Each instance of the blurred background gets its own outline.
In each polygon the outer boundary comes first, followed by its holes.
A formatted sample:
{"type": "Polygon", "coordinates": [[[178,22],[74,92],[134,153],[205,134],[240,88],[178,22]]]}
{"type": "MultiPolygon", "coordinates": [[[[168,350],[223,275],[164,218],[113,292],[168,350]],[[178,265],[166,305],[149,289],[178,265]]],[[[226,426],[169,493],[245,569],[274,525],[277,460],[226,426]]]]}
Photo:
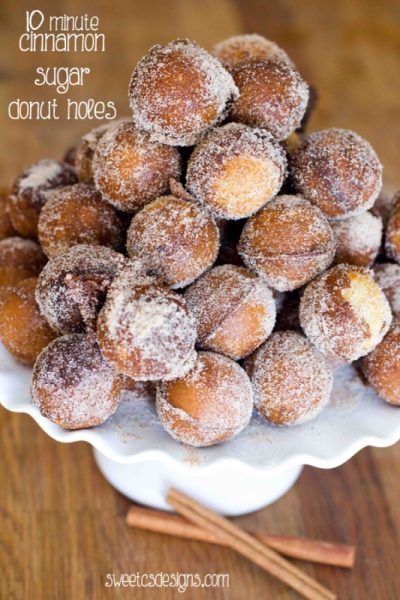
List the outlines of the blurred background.
{"type": "MultiPolygon", "coordinates": [[[[384,164],[384,187],[390,194],[400,187],[400,2],[395,0],[338,0],[334,2],[307,0],[55,0],[26,2],[22,0],[0,0],[0,99],[0,185],[7,185],[21,168],[42,158],[59,158],[79,136],[100,123],[96,121],[10,121],[7,116],[7,104],[14,99],[48,100],[56,96],[53,88],[33,86],[37,66],[86,66],[92,69],[83,88],[72,87],[67,96],[74,100],[114,100],[120,116],[128,114],[127,89],[130,74],[137,60],[155,43],[163,43],[180,36],[191,38],[209,50],[219,40],[238,33],[259,33],[277,42],[290,55],[307,81],[317,87],[320,101],[308,128],[313,130],[331,126],[352,128],[372,143],[384,164]],[[25,26],[25,10],[40,9],[48,15],[97,15],[100,19],[100,30],[106,34],[106,52],[97,54],[25,53],[18,51],[18,39],[25,26]]],[[[53,442],[27,417],[0,411],[0,598],[127,598],[177,598],[173,591],[107,590],[104,586],[106,572],[230,572],[230,590],[207,590],[207,598],[250,599],[264,597],[287,600],[296,596],[255,567],[226,549],[128,529],[124,521],[129,502],[108,486],[94,466],[90,449],[82,444],[64,445],[53,442]]],[[[303,568],[343,598],[383,600],[400,597],[398,554],[400,542],[400,446],[385,449],[366,449],[340,468],[328,472],[305,468],[298,484],[278,504],[238,520],[241,524],[266,531],[357,543],[358,564],[353,572],[307,565],[303,568]]],[[[204,593],[191,591],[186,596],[204,598],[204,593]]]]}

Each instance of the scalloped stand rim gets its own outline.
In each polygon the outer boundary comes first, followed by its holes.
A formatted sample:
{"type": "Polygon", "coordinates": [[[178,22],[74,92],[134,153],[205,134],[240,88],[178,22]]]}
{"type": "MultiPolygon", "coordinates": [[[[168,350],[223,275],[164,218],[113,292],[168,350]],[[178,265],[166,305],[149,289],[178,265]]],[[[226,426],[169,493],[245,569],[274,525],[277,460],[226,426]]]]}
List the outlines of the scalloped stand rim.
{"type": "MultiPolygon", "coordinates": [[[[175,485],[190,494],[196,494],[196,482],[216,481],[210,493],[209,505],[226,514],[241,514],[271,503],[288,490],[304,464],[322,468],[336,468],[367,445],[382,447],[392,445],[400,439],[400,408],[388,405],[377,397],[373,391],[365,386],[353,366],[345,366],[335,371],[335,382],[331,403],[317,419],[291,429],[273,427],[254,415],[249,426],[234,439],[219,445],[207,448],[192,448],[178,443],[165,432],[158,420],[152,400],[125,395],[116,413],[105,423],[97,428],[72,431],[62,429],[41,415],[39,409],[31,404],[29,397],[31,370],[17,363],[0,344],[0,404],[10,411],[29,414],[52,439],[66,443],[84,441],[96,448],[96,459],[106,479],[131,498],[155,506],[166,508],[162,503],[162,486],[175,485]],[[275,499],[266,489],[255,499],[238,500],[249,481],[249,488],[256,479],[255,497],[258,485],[265,485],[268,479],[276,490],[275,499]],[[225,496],[225,472],[232,473],[241,486],[225,496]],[[129,485],[118,481],[120,474],[125,471],[129,485]],[[139,476],[144,463],[149,471],[147,478],[139,476]],[[213,492],[222,488],[220,502],[213,492]],[[282,482],[286,472],[287,484],[282,482]]],[[[208,503],[198,490],[198,500],[208,503]]]]}

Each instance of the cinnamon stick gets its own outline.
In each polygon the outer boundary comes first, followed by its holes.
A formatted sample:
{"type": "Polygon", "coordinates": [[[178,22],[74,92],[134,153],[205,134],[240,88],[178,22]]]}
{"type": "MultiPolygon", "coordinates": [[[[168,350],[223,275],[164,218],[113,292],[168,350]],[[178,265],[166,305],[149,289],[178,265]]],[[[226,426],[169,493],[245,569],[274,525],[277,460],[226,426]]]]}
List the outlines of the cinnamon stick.
{"type": "MultiPolygon", "coordinates": [[[[246,531],[271,548],[283,555],[302,560],[339,567],[350,568],[354,567],[355,553],[354,546],[298,537],[265,534],[251,530],[246,531]]],[[[184,538],[216,544],[222,544],[221,540],[208,531],[197,526],[178,515],[152,509],[148,509],[133,505],[129,510],[126,517],[127,525],[146,530],[184,538]]]]}
{"type": "Polygon", "coordinates": [[[309,600],[334,600],[337,596],[327,589],[252,536],[230,521],[174,489],[170,489],[166,499],[170,506],[190,521],[213,534],[225,544],[250,560],[283,582],[309,600]]]}

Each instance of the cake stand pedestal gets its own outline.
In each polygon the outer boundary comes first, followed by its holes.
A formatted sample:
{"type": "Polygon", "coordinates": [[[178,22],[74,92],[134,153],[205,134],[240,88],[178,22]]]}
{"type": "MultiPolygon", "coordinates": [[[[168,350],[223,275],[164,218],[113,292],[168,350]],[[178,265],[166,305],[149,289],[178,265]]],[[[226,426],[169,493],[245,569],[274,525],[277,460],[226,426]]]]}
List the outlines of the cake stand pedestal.
{"type": "Polygon", "coordinates": [[[221,463],[207,469],[190,465],[164,463],[156,460],[131,463],[119,463],[108,458],[95,448],[94,457],[101,472],[107,481],[120,492],[134,501],[157,509],[170,510],[165,498],[169,487],[175,487],[215,511],[228,516],[240,515],[254,511],[273,503],[286,493],[294,485],[302,470],[302,465],[283,470],[274,471],[270,474],[266,471],[247,471],[238,475],[236,465],[229,466],[221,463]]]}

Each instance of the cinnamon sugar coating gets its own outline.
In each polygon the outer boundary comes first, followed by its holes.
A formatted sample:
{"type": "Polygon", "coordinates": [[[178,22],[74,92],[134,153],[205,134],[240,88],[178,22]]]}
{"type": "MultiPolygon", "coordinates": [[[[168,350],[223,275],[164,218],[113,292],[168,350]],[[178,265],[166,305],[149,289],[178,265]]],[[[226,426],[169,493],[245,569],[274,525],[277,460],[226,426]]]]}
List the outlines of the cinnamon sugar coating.
{"type": "Polygon", "coordinates": [[[23,237],[37,239],[37,227],[40,211],[50,197],[53,190],[64,186],[73,184],[77,182],[77,178],[74,170],[69,164],[52,160],[44,159],[34,164],[22,172],[14,181],[8,201],[8,210],[11,222],[15,230],[23,237]]]}
{"type": "Polygon", "coordinates": [[[51,329],[44,317],[41,315],[35,299],[35,292],[37,281],[36,276],[24,280],[7,289],[1,296],[0,301],[0,339],[6,348],[18,361],[28,365],[33,365],[37,357],[44,347],[48,345],[56,336],[55,332],[51,329]]]}
{"type": "Polygon", "coordinates": [[[129,263],[114,280],[108,291],[106,301],[99,315],[97,326],[97,337],[102,354],[113,367],[121,373],[137,381],[171,379],[187,372],[193,364],[194,354],[194,345],[196,334],[194,323],[190,316],[184,299],[153,277],[145,275],[141,263],[129,263]]]}
{"type": "Polygon", "coordinates": [[[90,184],[94,184],[92,164],[93,158],[98,142],[110,126],[112,126],[111,122],[93,129],[82,136],[77,145],[74,153],[73,162],[76,173],[80,182],[90,184]]]}
{"type": "Polygon", "coordinates": [[[27,278],[39,275],[47,260],[39,245],[34,241],[15,236],[0,240],[0,286],[13,285],[27,278]]]}
{"type": "Polygon", "coordinates": [[[293,66],[293,63],[284,50],[278,46],[275,42],[257,34],[243,34],[230,37],[216,44],[213,49],[213,54],[220,60],[224,67],[230,70],[238,64],[244,61],[264,59],[275,59],[293,66]]]}
{"type": "Polygon", "coordinates": [[[82,334],[70,334],[59,338],[50,343],[40,354],[34,366],[31,387],[31,397],[34,404],[39,407],[41,414],[65,429],[79,429],[97,426],[105,421],[116,409],[120,401],[122,385],[122,379],[103,358],[96,344],[86,336],[82,334]]]}
{"type": "Polygon", "coordinates": [[[62,188],[54,192],[51,199],[46,203],[41,212],[38,225],[39,240],[44,251],[48,257],[53,257],[78,244],[83,244],[107,246],[117,250],[124,247],[125,229],[123,223],[116,209],[103,201],[101,194],[94,187],[81,183],[62,188]]]}
{"type": "Polygon", "coordinates": [[[375,215],[368,211],[348,219],[330,222],[333,230],[337,245],[334,261],[336,263],[347,263],[367,267],[371,266],[375,260],[381,247],[383,226],[381,217],[375,215]]]}
{"type": "Polygon", "coordinates": [[[368,382],[380,396],[385,401],[396,406],[400,406],[400,322],[396,320],[385,337],[375,349],[362,360],[362,370],[368,382]]]}
{"type": "Polygon", "coordinates": [[[242,124],[232,123],[212,130],[195,148],[188,162],[186,181],[188,189],[194,197],[206,205],[218,216],[227,219],[239,219],[251,215],[269,201],[281,188],[286,172],[286,157],[282,148],[267,131],[259,128],[252,128],[242,124]]]}
{"type": "Polygon", "coordinates": [[[156,407],[161,423],[171,436],[183,443],[198,447],[210,446],[231,439],[241,431],[249,422],[253,407],[253,397],[250,382],[245,372],[238,364],[226,357],[212,352],[199,352],[193,368],[184,376],[169,382],[162,382],[157,385],[156,407]]]}
{"type": "Polygon", "coordinates": [[[73,155],[70,162],[73,166],[80,182],[94,185],[93,170],[92,166],[94,154],[100,139],[109,128],[121,123],[129,121],[129,118],[122,118],[112,121],[110,121],[95,128],[84,134],[76,144],[73,155]]]}
{"type": "Polygon", "coordinates": [[[371,352],[377,344],[381,341],[388,330],[392,319],[390,306],[384,294],[373,278],[370,271],[363,268],[345,264],[341,264],[331,268],[312,281],[304,290],[300,304],[300,319],[301,325],[307,337],[322,353],[333,359],[337,358],[349,362],[353,361],[371,352]]]}
{"type": "Polygon", "coordinates": [[[223,265],[214,268],[206,273],[186,290],[184,295],[189,308],[195,319],[197,327],[197,345],[201,348],[215,351],[225,355],[235,360],[239,360],[253,351],[270,335],[275,323],[276,311],[275,303],[272,293],[261,279],[251,272],[244,268],[231,265],[223,265]]]}
{"type": "Polygon", "coordinates": [[[332,388],[333,378],[329,364],[322,354],[316,350],[304,336],[294,331],[281,331],[273,334],[255,353],[250,364],[251,380],[253,388],[255,405],[259,413],[270,422],[276,425],[295,425],[304,423],[314,418],[325,408],[329,401],[332,388]]]}
{"type": "Polygon", "coordinates": [[[159,45],[153,46],[139,62],[133,72],[129,87],[129,101],[133,113],[132,118],[139,129],[148,133],[153,141],[176,146],[189,146],[195,144],[202,134],[222,120],[226,113],[231,100],[237,97],[237,89],[230,74],[224,69],[219,61],[195,43],[188,40],[175,40],[163,46],[159,45]]]}
{"type": "Polygon", "coordinates": [[[169,191],[169,182],[171,178],[179,179],[181,174],[181,159],[178,149],[159,143],[150,140],[148,135],[139,131],[132,121],[125,120],[109,127],[98,142],[92,164],[95,185],[100,191],[105,200],[120,210],[132,213],[157,197],[169,191]]]}
{"type": "Polygon", "coordinates": [[[291,195],[278,196],[248,220],[243,230],[239,243],[238,250],[246,265],[263,277],[269,286],[279,291],[287,291],[299,288],[325,269],[331,264],[335,251],[335,243],[333,233],[327,219],[319,209],[300,197],[291,195]]]}
{"type": "Polygon", "coordinates": [[[173,196],[163,196],[151,202],[134,216],[128,231],[127,244],[127,251],[130,258],[139,258],[147,271],[161,278],[173,288],[181,288],[191,283],[213,264],[217,256],[219,245],[219,232],[213,218],[202,206],[195,202],[173,196]]]}
{"type": "Polygon", "coordinates": [[[40,275],[37,286],[36,299],[42,313],[53,329],[61,333],[70,333],[88,331],[94,328],[98,312],[104,301],[106,292],[113,279],[126,262],[125,257],[109,248],[98,246],[76,245],[64,253],[58,255],[50,260],[40,275]]]}
{"type": "Polygon", "coordinates": [[[234,80],[239,90],[239,98],[234,102],[230,115],[231,119],[249,125],[268,129],[278,141],[286,139],[295,129],[299,127],[305,114],[309,98],[309,88],[298,72],[287,63],[275,59],[253,60],[244,61],[235,66],[231,72],[234,80]]]}
{"type": "Polygon", "coordinates": [[[154,399],[162,426],[179,442],[202,447],[230,440],[250,422],[254,399],[259,413],[273,425],[296,425],[314,418],[328,403],[332,386],[332,367],[364,357],[364,374],[386,401],[400,405],[399,324],[390,322],[400,311],[400,202],[382,195],[382,166],[371,145],[351,130],[332,128],[306,135],[305,129],[317,97],[281,47],[258,34],[244,34],[221,41],[210,54],[192,41],[180,39],[152,47],[132,72],[128,93],[132,117],[109,122],[86,133],[65,153],[63,161],[40,160],[17,177],[9,194],[0,190],[0,339],[18,361],[34,365],[31,397],[41,413],[65,429],[99,426],[116,410],[123,392],[125,402],[117,416],[119,422],[128,416],[131,403],[146,406],[154,399]],[[398,263],[375,264],[383,258],[382,226],[388,220],[385,257],[398,263]],[[374,274],[364,268],[376,264],[374,274]]]}
{"type": "Polygon", "coordinates": [[[386,296],[390,304],[392,312],[394,317],[400,318],[400,265],[391,263],[381,263],[374,266],[374,276],[377,283],[386,296]]]}
{"type": "Polygon", "coordinates": [[[371,145],[357,134],[349,130],[337,128],[331,128],[311,133],[306,137],[298,150],[291,157],[291,172],[294,185],[298,193],[319,207],[329,218],[336,219],[347,218],[364,212],[372,207],[380,192],[382,184],[382,166],[376,154],[371,145]]]}

